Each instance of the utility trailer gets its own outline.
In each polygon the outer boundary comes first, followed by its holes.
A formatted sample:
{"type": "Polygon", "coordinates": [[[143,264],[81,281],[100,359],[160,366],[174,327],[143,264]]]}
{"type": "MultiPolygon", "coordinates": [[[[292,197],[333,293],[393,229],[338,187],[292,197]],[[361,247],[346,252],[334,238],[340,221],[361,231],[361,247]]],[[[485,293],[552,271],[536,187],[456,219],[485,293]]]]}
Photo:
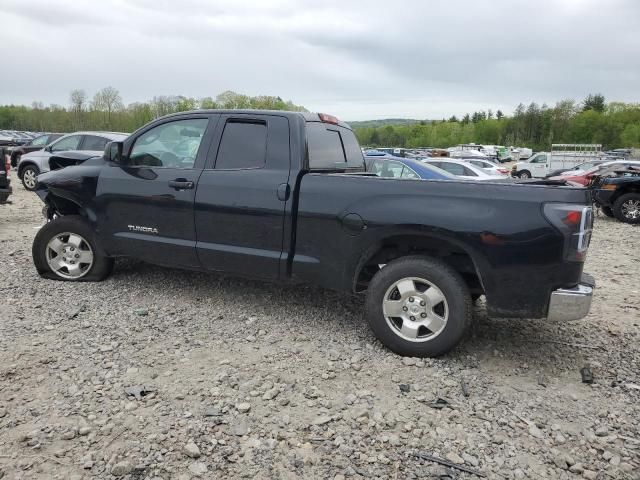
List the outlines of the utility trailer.
{"type": "Polygon", "coordinates": [[[534,155],[527,160],[515,164],[512,168],[512,176],[516,176],[522,178],[544,178],[552,172],[560,170],[568,170],[578,165],[589,161],[598,160],[604,157],[601,144],[552,144],[550,152],[541,152],[534,155]]]}

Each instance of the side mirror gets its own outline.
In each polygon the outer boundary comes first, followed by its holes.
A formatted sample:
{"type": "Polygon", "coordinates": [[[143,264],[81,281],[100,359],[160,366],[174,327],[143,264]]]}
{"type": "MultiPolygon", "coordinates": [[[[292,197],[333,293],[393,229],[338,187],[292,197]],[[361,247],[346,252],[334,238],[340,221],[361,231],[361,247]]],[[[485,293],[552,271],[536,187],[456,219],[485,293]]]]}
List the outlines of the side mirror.
{"type": "Polygon", "coordinates": [[[50,152],[51,154],[52,150],[52,146],[50,145],[47,146],[43,149],[47,152],[50,152]]]}
{"type": "Polygon", "coordinates": [[[123,142],[119,141],[112,141],[107,144],[105,148],[104,157],[106,161],[116,163],[122,163],[123,142]]]}

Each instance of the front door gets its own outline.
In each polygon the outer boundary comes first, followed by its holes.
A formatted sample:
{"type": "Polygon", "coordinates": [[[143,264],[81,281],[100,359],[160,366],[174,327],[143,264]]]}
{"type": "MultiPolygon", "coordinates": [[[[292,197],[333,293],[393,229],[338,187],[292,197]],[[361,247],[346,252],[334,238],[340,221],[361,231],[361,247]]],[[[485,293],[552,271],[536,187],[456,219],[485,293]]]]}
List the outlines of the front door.
{"type": "Polygon", "coordinates": [[[534,178],[543,178],[549,173],[548,162],[548,158],[547,154],[540,154],[530,161],[531,173],[534,178]]]}
{"type": "Polygon", "coordinates": [[[129,256],[159,264],[192,267],[199,267],[195,246],[196,241],[193,211],[196,186],[206,158],[206,153],[217,115],[200,114],[164,120],[152,125],[124,143],[122,164],[105,167],[99,178],[96,201],[99,209],[98,227],[105,242],[105,248],[109,254],[129,256]]]}
{"type": "Polygon", "coordinates": [[[195,201],[195,215],[198,255],[203,266],[208,269],[265,278],[276,278],[286,266],[287,230],[290,226],[290,199],[289,174],[290,170],[289,125],[286,117],[264,114],[239,114],[222,114],[210,151],[207,165],[200,178],[195,201]]]}

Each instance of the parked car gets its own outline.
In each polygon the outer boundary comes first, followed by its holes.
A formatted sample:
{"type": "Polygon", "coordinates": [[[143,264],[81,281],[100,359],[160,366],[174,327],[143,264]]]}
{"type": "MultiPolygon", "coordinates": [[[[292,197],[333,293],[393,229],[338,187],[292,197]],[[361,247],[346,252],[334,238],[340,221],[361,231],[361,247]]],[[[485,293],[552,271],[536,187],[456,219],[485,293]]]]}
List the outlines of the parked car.
{"type": "Polygon", "coordinates": [[[22,182],[25,189],[32,191],[37,187],[37,178],[39,174],[49,171],[49,158],[54,154],[59,152],[80,150],[81,151],[90,151],[100,155],[104,150],[106,144],[112,141],[117,141],[124,140],[129,134],[114,132],[75,132],[61,137],[45,147],[44,149],[22,155],[21,159],[18,165],[18,177],[22,182]]]}
{"type": "Polygon", "coordinates": [[[584,172],[573,174],[564,174],[549,178],[549,180],[563,180],[584,186],[588,185],[594,177],[629,166],[640,166],[640,161],[626,161],[621,160],[617,161],[611,161],[600,164],[584,172]]]}
{"type": "MultiPolygon", "coordinates": [[[[0,156],[0,160],[2,163],[2,167],[0,170],[0,204],[5,203],[11,194],[12,192],[10,176],[10,162],[7,155],[0,156]]],[[[0,148],[0,153],[2,153],[2,148],[0,148]]]]}
{"type": "Polygon", "coordinates": [[[614,217],[620,221],[632,224],[640,224],[640,161],[637,165],[629,164],[622,166],[611,167],[594,177],[591,185],[594,201],[608,217],[614,217]]]}
{"type": "Polygon", "coordinates": [[[204,110],[168,115],[142,127],[125,140],[108,144],[104,158],[41,174],[36,192],[44,202],[47,222],[36,234],[32,250],[35,267],[42,277],[70,281],[100,281],[110,274],[115,256],[131,257],[161,265],[247,276],[274,281],[309,283],[343,292],[366,293],[365,316],[377,338],[395,353],[412,356],[432,356],[446,353],[460,341],[472,320],[472,295],[485,295],[489,316],[515,318],[546,318],[561,322],[583,317],[589,312],[594,280],[582,272],[591,234],[593,217],[589,191],[542,180],[535,184],[405,180],[381,178],[364,171],[364,158],[350,126],[327,114],[241,110],[204,110]]]}
{"type": "Polygon", "coordinates": [[[63,136],[61,133],[48,133],[35,137],[24,145],[13,147],[10,151],[11,167],[16,167],[18,164],[22,155],[44,149],[49,144],[63,136]]]}
{"type": "Polygon", "coordinates": [[[547,177],[555,177],[560,175],[564,175],[577,176],[581,175],[587,171],[592,169],[602,164],[609,162],[609,160],[601,159],[599,160],[593,160],[582,163],[570,168],[564,168],[558,169],[554,171],[547,175],[547,177]]]}
{"type": "Polygon", "coordinates": [[[384,178],[411,179],[446,180],[455,180],[455,176],[437,167],[424,163],[420,161],[406,158],[390,156],[372,156],[365,156],[367,171],[384,178]]]}
{"type": "Polygon", "coordinates": [[[497,164],[493,162],[488,160],[474,159],[461,159],[464,161],[495,175],[499,175],[506,176],[510,174],[510,169],[497,164]]]}
{"type": "Polygon", "coordinates": [[[504,180],[505,176],[500,174],[496,174],[478,167],[465,160],[445,159],[440,158],[434,159],[423,160],[424,163],[435,166],[452,174],[461,179],[467,180],[486,181],[504,180]]]}

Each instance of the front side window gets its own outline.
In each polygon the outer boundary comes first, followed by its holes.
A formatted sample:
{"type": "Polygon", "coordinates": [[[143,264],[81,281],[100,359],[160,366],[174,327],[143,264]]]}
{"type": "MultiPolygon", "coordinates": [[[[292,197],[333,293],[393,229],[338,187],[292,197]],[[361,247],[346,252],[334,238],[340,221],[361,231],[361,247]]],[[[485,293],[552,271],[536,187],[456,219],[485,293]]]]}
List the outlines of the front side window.
{"type": "Polygon", "coordinates": [[[199,148],[207,126],[208,119],[199,119],[179,120],[159,125],[149,130],[136,139],[130,154],[128,165],[133,166],[149,166],[171,168],[193,168],[199,148]]]}
{"type": "Polygon", "coordinates": [[[109,140],[105,138],[91,135],[87,135],[84,139],[81,150],[86,151],[104,151],[104,149],[109,140]]]}
{"type": "Polygon", "coordinates": [[[230,120],[226,124],[221,138],[215,165],[215,169],[244,169],[261,168],[265,165],[267,149],[267,125],[265,122],[253,121],[238,121],[230,120]]]}
{"type": "Polygon", "coordinates": [[[531,161],[531,163],[546,163],[547,157],[546,155],[540,155],[531,161]]]}
{"type": "Polygon", "coordinates": [[[42,136],[37,137],[31,142],[30,146],[45,146],[48,142],[49,135],[44,135],[42,136]]]}
{"type": "Polygon", "coordinates": [[[80,143],[81,137],[80,135],[74,135],[66,137],[61,139],[55,143],[51,146],[51,151],[54,152],[73,150],[77,150],[80,143]]]}

